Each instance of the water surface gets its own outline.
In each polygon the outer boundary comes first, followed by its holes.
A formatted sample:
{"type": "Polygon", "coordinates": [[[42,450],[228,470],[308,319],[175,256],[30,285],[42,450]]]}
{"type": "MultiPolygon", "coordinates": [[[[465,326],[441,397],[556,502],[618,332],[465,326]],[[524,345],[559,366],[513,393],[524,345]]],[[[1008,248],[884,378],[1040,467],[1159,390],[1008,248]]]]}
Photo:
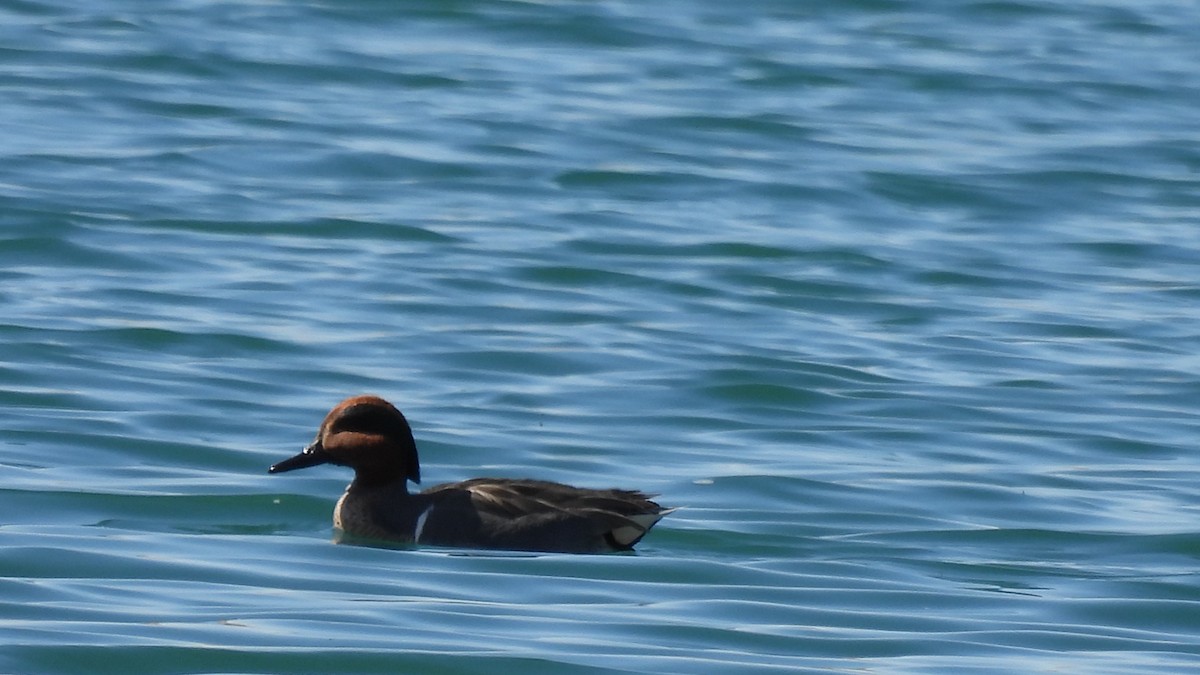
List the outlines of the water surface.
{"type": "Polygon", "coordinates": [[[7,672],[385,673],[1180,672],[1200,664],[1198,482],[1200,133],[1199,12],[1189,3],[884,1],[793,3],[475,2],[141,3],[105,0],[96,4],[20,1],[1,8],[0,297],[0,670],[7,672]],[[328,407],[361,391],[387,396],[413,421],[429,483],[493,474],[645,489],[676,507],[632,555],[576,556],[333,545],[330,512],[349,475],[333,467],[269,477],[265,468],[307,443],[328,407]]]}

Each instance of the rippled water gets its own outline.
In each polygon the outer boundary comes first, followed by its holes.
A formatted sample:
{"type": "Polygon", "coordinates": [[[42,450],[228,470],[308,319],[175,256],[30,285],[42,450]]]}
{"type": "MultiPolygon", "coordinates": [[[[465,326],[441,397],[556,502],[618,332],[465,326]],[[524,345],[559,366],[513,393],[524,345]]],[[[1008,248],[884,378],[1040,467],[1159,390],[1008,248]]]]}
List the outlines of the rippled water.
{"type": "Polygon", "coordinates": [[[563,2],[64,3],[21,0],[0,8],[0,506],[0,672],[754,673],[759,672],[1180,672],[1200,665],[1199,485],[1200,308],[1200,10],[1193,3],[900,1],[699,3],[563,2]],[[676,510],[631,555],[575,556],[334,546],[329,514],[349,475],[333,467],[268,477],[266,467],[304,445],[331,404],[359,391],[386,395],[413,420],[429,483],[492,474],[647,489],[676,510]]]}

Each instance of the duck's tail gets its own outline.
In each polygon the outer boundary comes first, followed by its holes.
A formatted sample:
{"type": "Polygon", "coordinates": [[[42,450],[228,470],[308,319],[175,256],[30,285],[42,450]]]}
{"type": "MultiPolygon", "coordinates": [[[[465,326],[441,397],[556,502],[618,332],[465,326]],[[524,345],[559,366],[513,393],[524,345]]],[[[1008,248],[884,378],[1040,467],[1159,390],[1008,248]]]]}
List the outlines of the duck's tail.
{"type": "Polygon", "coordinates": [[[676,510],[676,508],[671,508],[652,513],[623,516],[624,523],[612,529],[606,533],[606,538],[615,550],[627,550],[633,548],[650,530],[656,524],[666,515],[676,510]]]}

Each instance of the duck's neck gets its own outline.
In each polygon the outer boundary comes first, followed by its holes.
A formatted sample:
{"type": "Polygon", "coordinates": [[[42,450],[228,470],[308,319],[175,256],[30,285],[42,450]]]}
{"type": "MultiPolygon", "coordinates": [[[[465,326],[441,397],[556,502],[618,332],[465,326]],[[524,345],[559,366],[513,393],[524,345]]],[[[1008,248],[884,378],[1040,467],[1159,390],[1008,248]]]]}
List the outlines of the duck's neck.
{"type": "Polygon", "coordinates": [[[347,492],[358,492],[387,490],[407,494],[407,480],[402,476],[386,477],[381,479],[376,473],[368,477],[356,473],[355,477],[347,488],[347,492]]]}

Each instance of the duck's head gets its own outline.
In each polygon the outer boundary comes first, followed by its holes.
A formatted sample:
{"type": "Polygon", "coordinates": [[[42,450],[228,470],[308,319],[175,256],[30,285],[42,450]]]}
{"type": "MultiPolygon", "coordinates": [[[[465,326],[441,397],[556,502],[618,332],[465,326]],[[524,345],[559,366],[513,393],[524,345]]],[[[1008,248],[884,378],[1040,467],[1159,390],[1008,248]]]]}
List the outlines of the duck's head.
{"type": "Polygon", "coordinates": [[[402,413],[388,402],[376,396],[363,395],[346,399],[331,410],[324,419],[313,442],[299,454],[270,467],[269,473],[280,473],[327,463],[351,467],[356,471],[355,481],[362,483],[385,483],[408,480],[419,483],[420,479],[418,455],[411,429],[402,413]]]}

